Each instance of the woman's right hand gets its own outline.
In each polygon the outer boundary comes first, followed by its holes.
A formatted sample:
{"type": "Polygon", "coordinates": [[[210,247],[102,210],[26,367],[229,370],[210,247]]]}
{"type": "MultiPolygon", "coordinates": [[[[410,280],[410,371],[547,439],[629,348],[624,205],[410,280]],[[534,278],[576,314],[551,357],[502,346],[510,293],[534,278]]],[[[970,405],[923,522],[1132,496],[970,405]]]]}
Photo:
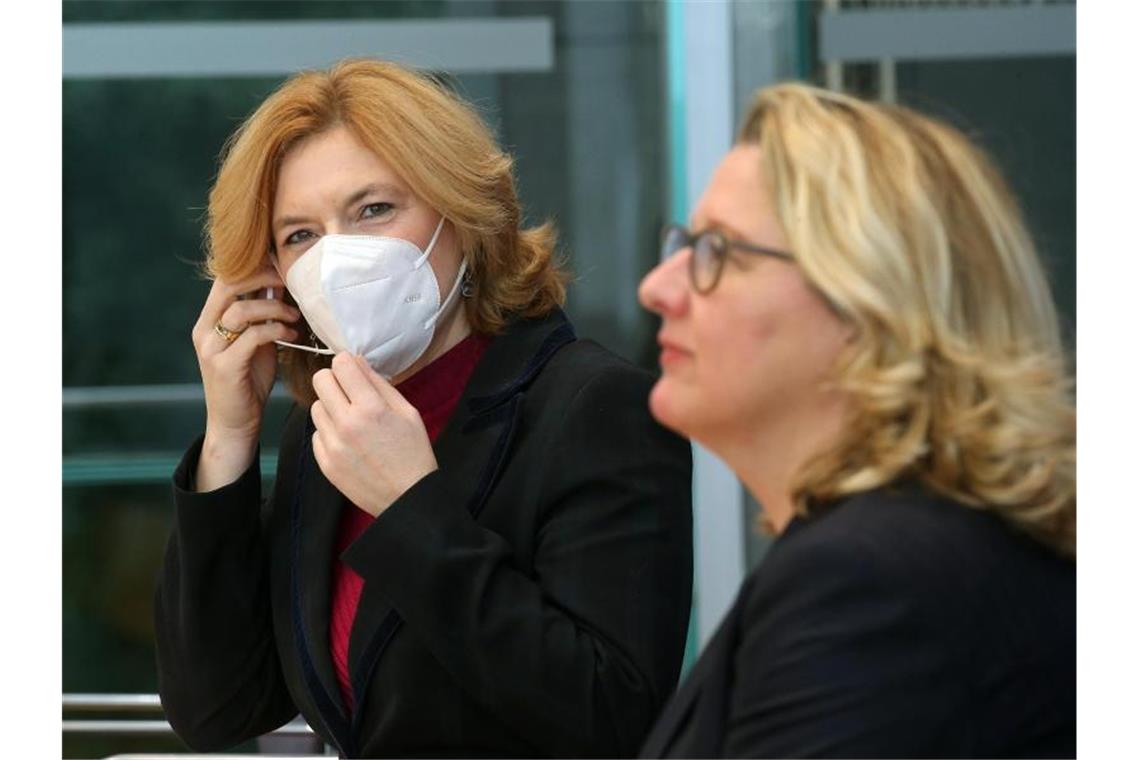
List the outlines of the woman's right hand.
{"type": "Polygon", "coordinates": [[[276,340],[296,341],[299,333],[292,325],[300,318],[300,312],[279,298],[249,297],[239,301],[239,296],[249,294],[260,296],[267,287],[283,294],[284,284],[276,271],[267,268],[246,279],[232,283],[215,279],[202,311],[191,333],[204,386],[207,413],[206,432],[195,483],[195,491],[210,491],[233,482],[249,467],[256,452],[264,409],[276,375],[276,340]],[[240,336],[230,342],[214,328],[218,324],[240,336]]]}

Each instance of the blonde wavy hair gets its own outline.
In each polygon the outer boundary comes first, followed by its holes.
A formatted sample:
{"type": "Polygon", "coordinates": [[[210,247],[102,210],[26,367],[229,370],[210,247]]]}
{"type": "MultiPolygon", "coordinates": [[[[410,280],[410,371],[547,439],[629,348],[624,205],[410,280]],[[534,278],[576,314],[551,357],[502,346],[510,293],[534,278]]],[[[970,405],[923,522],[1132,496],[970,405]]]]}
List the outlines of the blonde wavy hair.
{"type": "Polygon", "coordinates": [[[854,337],[836,366],[836,385],[852,399],[853,421],[838,444],[800,470],[795,487],[796,507],[804,515],[819,503],[909,476],[968,506],[996,513],[1062,554],[1075,557],[1076,523],[1075,454],[1076,415],[1068,364],[1048,283],[1015,198],[988,158],[956,129],[905,108],[874,103],[800,84],[783,84],[758,91],[738,135],[739,142],[758,145],[778,216],[804,275],[854,328],[854,337]]]}
{"type": "MultiPolygon", "coordinates": [[[[498,334],[512,318],[542,316],[564,303],[566,277],[554,253],[557,235],[551,222],[523,230],[522,212],[515,185],[512,158],[499,148],[488,128],[470,105],[429,77],[393,63],[367,59],[349,59],[326,71],[304,72],[289,78],[254,111],[227,141],[223,149],[220,170],[208,198],[206,274],[226,280],[238,280],[257,272],[273,249],[271,217],[280,161],[300,140],[342,125],[393,169],[414,193],[443,214],[453,225],[467,265],[472,296],[463,301],[470,326],[479,334],[498,334]]],[[[313,401],[311,375],[329,359],[302,352],[283,352],[281,369],[292,394],[301,402],[313,401]]]]}

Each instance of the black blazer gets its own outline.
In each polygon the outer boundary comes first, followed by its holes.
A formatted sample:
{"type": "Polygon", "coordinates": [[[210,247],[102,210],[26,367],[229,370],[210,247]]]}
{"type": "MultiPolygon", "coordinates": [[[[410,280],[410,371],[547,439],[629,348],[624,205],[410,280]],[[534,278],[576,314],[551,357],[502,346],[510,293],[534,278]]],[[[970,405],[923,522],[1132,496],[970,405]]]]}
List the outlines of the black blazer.
{"type": "Polygon", "coordinates": [[[866,492],[840,502],[811,519],[794,519],[744,583],[735,604],[652,731],[641,757],[1073,757],[1075,753],[1075,566],[1009,528],[998,518],[928,494],[915,485],[866,492]]]}
{"type": "Polygon", "coordinates": [[[202,440],[190,449],[174,476],[175,523],[156,595],[157,660],[162,703],[176,732],[196,751],[220,750],[283,725],[299,711],[315,730],[345,756],[633,755],[677,682],[692,597],[690,445],[657,425],[646,412],[651,377],[589,341],[578,341],[560,310],[544,319],[519,322],[491,342],[434,449],[440,466],[394,502],[342,556],[366,581],[348,648],[357,712],[346,716],[329,651],[330,570],[343,496],[324,478],[310,451],[312,425],[305,410],[294,410],[283,433],[275,489],[259,512],[260,476],[256,464],[233,484],[208,494],[190,492],[202,440]]]}

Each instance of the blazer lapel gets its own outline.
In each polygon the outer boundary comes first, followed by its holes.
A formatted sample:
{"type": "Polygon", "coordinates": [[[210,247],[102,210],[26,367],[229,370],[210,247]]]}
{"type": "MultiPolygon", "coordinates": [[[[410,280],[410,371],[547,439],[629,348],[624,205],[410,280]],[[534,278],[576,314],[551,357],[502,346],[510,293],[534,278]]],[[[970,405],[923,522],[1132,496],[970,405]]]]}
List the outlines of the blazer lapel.
{"type": "Polygon", "coordinates": [[[345,709],[332,662],[329,638],[331,568],[335,543],[344,496],[326,479],[315,460],[310,446],[314,428],[310,417],[305,423],[299,458],[297,482],[291,520],[292,568],[291,586],[294,630],[306,684],[330,731],[344,750],[349,747],[350,737],[345,709]]]}
{"type": "MultiPolygon", "coordinates": [[[[481,419],[457,413],[450,422],[436,443],[435,451],[441,474],[471,494],[467,507],[475,515],[499,468],[512,436],[517,403],[502,406],[503,413],[483,415],[481,419]]],[[[384,649],[401,624],[399,617],[384,597],[370,591],[367,581],[361,595],[349,641],[349,666],[352,676],[357,715],[361,714],[371,673],[384,649]]]]}
{"type": "Polygon", "coordinates": [[[639,758],[654,758],[663,757],[666,749],[672,741],[678,731],[687,723],[693,706],[701,692],[702,681],[695,669],[686,678],[684,682],[667,704],[648,735],[639,754],[639,758]]]}
{"type": "MultiPolygon", "coordinates": [[[[455,484],[454,492],[470,494],[465,506],[473,516],[478,516],[504,463],[514,434],[524,388],[558,349],[575,339],[572,327],[559,309],[546,318],[516,323],[489,345],[474,372],[449,421],[434,446],[441,474],[455,484]]],[[[352,732],[355,736],[373,670],[403,621],[383,597],[371,591],[365,582],[349,642],[349,664],[355,701],[352,732]]],[[[325,557],[331,557],[331,544],[325,557]]]]}
{"type": "MultiPolygon", "coordinates": [[[[735,605],[725,617],[715,634],[701,653],[695,665],[663,711],[648,735],[639,754],[640,758],[655,758],[673,756],[674,742],[680,732],[695,721],[693,742],[700,756],[719,756],[719,738],[724,718],[723,699],[731,673],[732,656],[735,649],[738,611],[735,605]]],[[[694,755],[692,749],[679,748],[682,755],[694,755]]]]}

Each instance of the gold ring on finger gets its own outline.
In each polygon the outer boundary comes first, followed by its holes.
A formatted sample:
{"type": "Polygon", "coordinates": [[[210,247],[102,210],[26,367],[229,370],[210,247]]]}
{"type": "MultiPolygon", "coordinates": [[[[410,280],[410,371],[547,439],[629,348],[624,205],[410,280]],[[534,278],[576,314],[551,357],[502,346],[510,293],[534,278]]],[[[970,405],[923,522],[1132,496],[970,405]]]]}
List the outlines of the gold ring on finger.
{"type": "Polygon", "coordinates": [[[243,326],[240,330],[232,330],[226,327],[219,321],[214,324],[214,331],[229,343],[233,343],[244,331],[247,326],[243,326]]]}

